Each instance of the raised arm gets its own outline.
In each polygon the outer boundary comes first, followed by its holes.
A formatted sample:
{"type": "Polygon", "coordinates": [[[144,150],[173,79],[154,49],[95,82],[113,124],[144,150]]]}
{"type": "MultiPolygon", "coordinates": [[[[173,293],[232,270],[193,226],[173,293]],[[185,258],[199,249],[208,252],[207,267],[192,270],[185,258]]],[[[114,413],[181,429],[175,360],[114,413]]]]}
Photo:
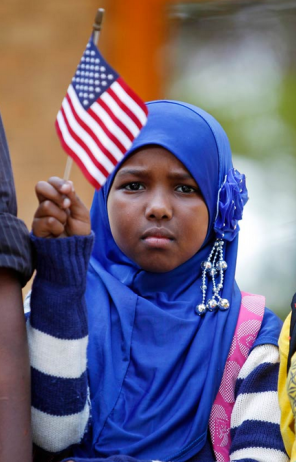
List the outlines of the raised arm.
{"type": "Polygon", "coordinates": [[[86,364],[86,352],[88,336],[86,308],[84,298],[87,268],[93,242],[87,211],[76,195],[72,183],[54,178],[46,182],[42,182],[37,185],[36,190],[40,204],[34,217],[32,241],[37,254],[37,270],[33,285],[31,299],[31,314],[27,324],[32,375],[32,417],[33,439],[38,446],[50,452],[57,452],[81,441],[86,430],[89,417],[89,407],[86,364]]]}

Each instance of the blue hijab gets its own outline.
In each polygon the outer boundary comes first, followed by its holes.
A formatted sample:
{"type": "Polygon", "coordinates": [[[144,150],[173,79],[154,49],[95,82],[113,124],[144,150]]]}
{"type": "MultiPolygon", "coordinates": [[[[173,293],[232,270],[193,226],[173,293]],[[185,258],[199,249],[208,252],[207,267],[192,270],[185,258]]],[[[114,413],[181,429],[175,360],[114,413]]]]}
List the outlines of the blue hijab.
{"type": "Polygon", "coordinates": [[[89,338],[88,361],[90,392],[92,407],[92,429],[86,442],[77,455],[103,457],[119,454],[125,454],[141,459],[158,459],[166,461],[184,461],[201,451],[206,441],[210,411],[219,387],[236,324],[240,306],[241,296],[235,281],[235,272],[238,238],[225,244],[225,259],[228,264],[222,296],[230,301],[230,309],[226,311],[207,312],[201,317],[196,315],[195,306],[201,302],[201,262],[207,259],[215,239],[213,228],[216,214],[218,191],[232,165],[230,146],[225,132],[215,119],[197,107],[176,101],[155,101],[148,103],[149,115],[147,124],[133,144],[128,156],[141,147],[153,144],[167,149],[181,161],[197,182],[203,194],[209,213],[209,225],[206,238],[200,251],[184,264],[167,273],[147,273],[120,251],[111,234],[107,211],[107,199],[116,170],[101,190],[95,194],[91,211],[92,227],[96,235],[95,245],[89,269],[86,297],[89,314],[89,338]]]}

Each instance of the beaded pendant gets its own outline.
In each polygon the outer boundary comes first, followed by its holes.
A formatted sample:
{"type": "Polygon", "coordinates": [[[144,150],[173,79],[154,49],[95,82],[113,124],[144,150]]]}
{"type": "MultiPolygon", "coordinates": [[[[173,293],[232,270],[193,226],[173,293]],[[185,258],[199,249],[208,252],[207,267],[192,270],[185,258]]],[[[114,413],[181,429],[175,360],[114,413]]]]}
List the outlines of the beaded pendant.
{"type": "Polygon", "coordinates": [[[220,310],[224,311],[228,309],[230,305],[228,300],[221,297],[219,292],[222,290],[224,281],[224,273],[227,268],[227,264],[224,258],[223,253],[224,243],[223,239],[216,239],[208,259],[201,264],[202,270],[202,283],[201,287],[202,293],[202,303],[198,304],[195,310],[198,315],[203,315],[207,310],[210,311],[220,310]],[[206,301],[207,285],[208,278],[212,280],[213,290],[212,297],[206,301]]]}

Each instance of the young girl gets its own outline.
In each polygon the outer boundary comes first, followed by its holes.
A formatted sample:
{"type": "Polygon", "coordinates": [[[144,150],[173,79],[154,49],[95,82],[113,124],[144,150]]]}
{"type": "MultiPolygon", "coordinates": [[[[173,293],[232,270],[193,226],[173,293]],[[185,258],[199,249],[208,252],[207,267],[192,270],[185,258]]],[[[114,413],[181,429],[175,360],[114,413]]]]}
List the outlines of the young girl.
{"type": "Polygon", "coordinates": [[[173,101],[148,102],[149,115],[148,122],[123,161],[94,198],[91,214],[92,234],[87,212],[69,182],[55,178],[37,185],[37,194],[40,203],[34,218],[32,239],[37,253],[37,273],[33,287],[28,331],[31,354],[33,392],[32,403],[34,443],[48,451],[57,452],[71,446],[75,462],[85,458],[109,458],[115,461],[133,458],[145,460],[219,462],[235,461],[286,462],[287,458],[280,434],[277,395],[278,354],[277,343],[281,323],[264,305],[264,298],[240,292],[235,280],[239,221],[247,196],[244,176],[232,168],[231,153],[225,132],[209,114],[189,104],[173,101]]]}

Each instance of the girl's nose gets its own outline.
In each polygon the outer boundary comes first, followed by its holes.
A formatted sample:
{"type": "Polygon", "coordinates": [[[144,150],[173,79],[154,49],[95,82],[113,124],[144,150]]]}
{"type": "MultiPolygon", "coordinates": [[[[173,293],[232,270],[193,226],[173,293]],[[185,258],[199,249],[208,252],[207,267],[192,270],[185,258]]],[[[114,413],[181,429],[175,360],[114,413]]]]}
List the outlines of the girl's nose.
{"type": "Polygon", "coordinates": [[[165,194],[161,193],[156,193],[150,196],[149,201],[146,208],[146,218],[151,220],[160,220],[164,219],[169,220],[172,218],[173,211],[172,210],[172,206],[168,198],[165,194]]]}

